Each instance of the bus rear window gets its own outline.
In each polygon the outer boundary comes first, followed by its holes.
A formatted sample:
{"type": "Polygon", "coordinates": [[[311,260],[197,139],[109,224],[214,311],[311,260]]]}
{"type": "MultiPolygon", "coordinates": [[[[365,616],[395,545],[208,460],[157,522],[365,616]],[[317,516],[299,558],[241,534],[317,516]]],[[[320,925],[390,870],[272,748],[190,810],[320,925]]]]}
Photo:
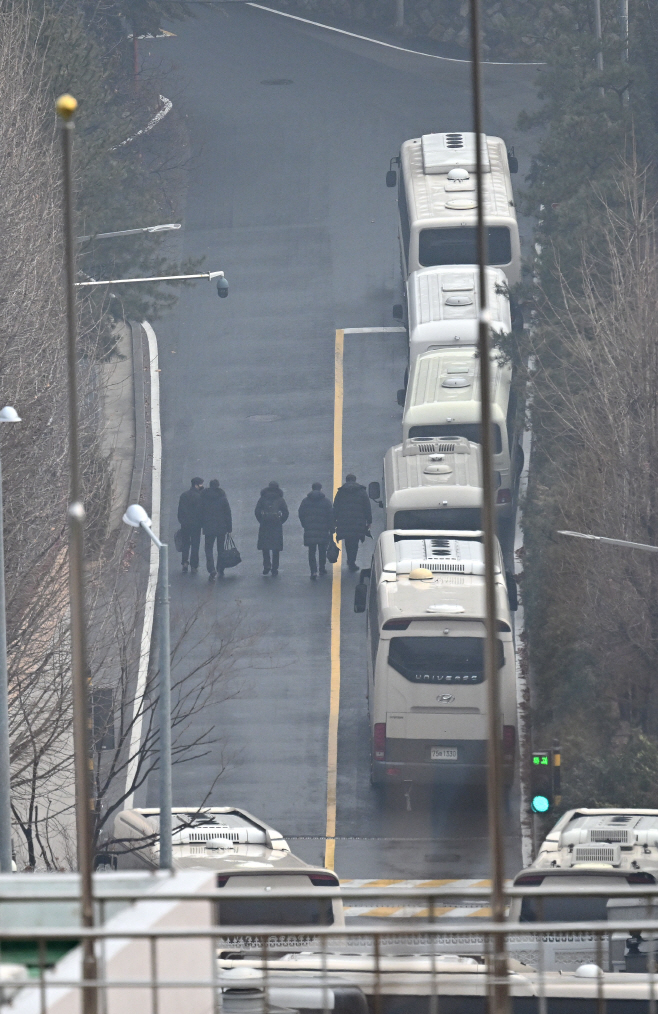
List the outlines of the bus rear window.
{"type": "MultiPolygon", "coordinates": [[[[448,438],[464,437],[473,442],[481,444],[481,426],[477,423],[424,425],[411,427],[409,431],[409,438],[423,438],[427,439],[435,437],[448,438]]],[[[498,454],[502,452],[502,438],[500,428],[496,423],[493,427],[494,453],[498,454]]]]}
{"type": "Polygon", "coordinates": [[[586,921],[605,921],[607,917],[607,899],[603,897],[589,897],[579,896],[575,891],[573,895],[563,896],[525,897],[522,902],[520,922],[557,922],[568,923],[586,921]]]}
{"type": "Polygon", "coordinates": [[[481,527],[481,512],[479,508],[444,508],[446,509],[404,510],[396,511],[394,515],[394,528],[406,530],[428,529],[435,530],[448,530],[479,531],[481,527]]]}
{"type": "MultiPolygon", "coordinates": [[[[484,639],[469,637],[394,637],[389,644],[388,664],[410,682],[425,683],[476,684],[484,682],[484,639]]],[[[500,668],[504,663],[504,654],[502,642],[498,642],[498,663],[500,668]]]]}
{"type": "MultiPolygon", "coordinates": [[[[419,262],[423,266],[474,264],[478,263],[476,233],[476,227],[468,227],[433,229],[424,229],[419,234],[419,262]]],[[[503,226],[492,226],[487,229],[488,247],[487,264],[499,266],[508,265],[512,260],[510,230],[503,226]]]]}
{"type": "Polygon", "coordinates": [[[282,926],[329,925],[333,924],[333,912],[331,900],[313,897],[288,899],[282,898],[249,898],[245,898],[221,900],[217,906],[218,924],[226,926],[247,926],[270,925],[282,926]]]}

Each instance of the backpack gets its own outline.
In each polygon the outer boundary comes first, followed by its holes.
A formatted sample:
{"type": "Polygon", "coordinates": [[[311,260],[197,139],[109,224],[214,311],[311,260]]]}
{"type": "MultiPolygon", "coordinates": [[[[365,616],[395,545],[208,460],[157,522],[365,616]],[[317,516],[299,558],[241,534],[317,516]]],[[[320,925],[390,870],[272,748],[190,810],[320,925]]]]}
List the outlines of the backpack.
{"type": "Polygon", "coordinates": [[[263,507],[261,513],[261,523],[268,523],[279,522],[281,519],[281,513],[275,505],[275,503],[270,500],[263,507]]]}

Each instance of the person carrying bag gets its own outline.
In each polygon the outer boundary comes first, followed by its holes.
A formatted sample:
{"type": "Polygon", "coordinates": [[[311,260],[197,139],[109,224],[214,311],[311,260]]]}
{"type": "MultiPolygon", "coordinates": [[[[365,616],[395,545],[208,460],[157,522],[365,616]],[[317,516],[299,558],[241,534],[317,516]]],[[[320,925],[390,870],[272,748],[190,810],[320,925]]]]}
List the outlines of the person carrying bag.
{"type": "Polygon", "coordinates": [[[234,567],[241,563],[241,556],[230,533],[226,533],[223,549],[221,555],[221,563],[223,570],[234,567]]]}

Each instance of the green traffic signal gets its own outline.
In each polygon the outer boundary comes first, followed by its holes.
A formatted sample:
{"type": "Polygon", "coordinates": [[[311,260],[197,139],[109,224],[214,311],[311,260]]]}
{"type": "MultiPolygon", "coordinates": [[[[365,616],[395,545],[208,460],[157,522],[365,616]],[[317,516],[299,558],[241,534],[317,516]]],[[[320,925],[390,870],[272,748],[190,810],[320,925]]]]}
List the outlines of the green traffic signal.
{"type": "Polygon", "coordinates": [[[531,807],[534,813],[544,813],[548,811],[550,807],[550,800],[544,795],[536,795],[532,798],[531,807]]]}

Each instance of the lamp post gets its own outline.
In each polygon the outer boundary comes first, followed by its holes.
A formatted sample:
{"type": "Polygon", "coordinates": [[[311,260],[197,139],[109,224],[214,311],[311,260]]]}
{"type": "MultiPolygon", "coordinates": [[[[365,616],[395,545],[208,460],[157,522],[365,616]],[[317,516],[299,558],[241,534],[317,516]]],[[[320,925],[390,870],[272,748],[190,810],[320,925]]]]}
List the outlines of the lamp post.
{"type": "Polygon", "coordinates": [[[152,530],[152,522],[142,505],[134,504],[128,507],[122,520],[131,527],[143,529],[159,549],[159,575],[157,600],[159,607],[159,666],[160,670],[159,693],[159,784],[160,840],[159,863],[161,869],[172,869],[172,817],[171,738],[171,695],[169,589],[168,582],[168,546],[160,541],[152,530]]]}
{"type": "Polygon", "coordinates": [[[88,281],[75,283],[75,288],[92,287],[103,285],[110,285],[136,283],[169,282],[199,279],[217,280],[217,291],[220,298],[228,297],[229,286],[223,271],[212,272],[180,275],[145,277],[141,277],[107,280],[96,280],[92,279],[88,281]]]}
{"type": "Polygon", "coordinates": [[[495,514],[491,396],[490,313],[487,307],[486,267],[488,258],[487,224],[485,215],[482,147],[486,146],[482,100],[481,23],[480,0],[470,0],[472,106],[475,149],[477,216],[476,223],[478,276],[479,280],[478,349],[480,368],[482,471],[483,503],[482,518],[485,582],[485,676],[488,706],[488,753],[487,786],[488,820],[491,857],[491,909],[493,922],[500,925],[500,931],[492,934],[492,952],[493,980],[490,1003],[491,1014],[508,1014],[510,1008],[506,940],[504,932],[505,908],[504,889],[502,723],[500,676],[497,654],[497,615],[495,565],[496,523],[495,514]]]}
{"type": "Polygon", "coordinates": [[[151,234],[180,229],[181,223],[171,223],[147,227],[136,228],[77,237],[77,242],[85,242],[133,235],[147,233],[151,234]]]}
{"type": "Polygon", "coordinates": [[[564,530],[558,530],[558,534],[571,537],[577,538],[630,548],[648,552],[658,553],[658,546],[633,542],[626,540],[617,539],[587,534],[564,530]]]}
{"type": "MultiPolygon", "coordinates": [[[[8,697],[7,650],[6,631],[6,610],[4,568],[4,556],[2,484],[2,474],[0,465],[0,873],[12,873],[11,818],[10,782],[10,755],[8,697]]],[[[22,421],[12,406],[6,406],[0,412],[0,422],[16,423],[22,421]]]]}
{"type": "MultiPolygon", "coordinates": [[[[72,174],[72,138],[77,100],[66,93],[57,99],[56,110],[61,122],[63,185],[63,227],[67,320],[67,360],[69,407],[69,462],[70,480],[68,513],[69,529],[69,573],[70,629],[73,706],[73,721],[77,855],[81,886],[81,915],[83,928],[93,928],[94,920],[92,871],[93,867],[91,820],[94,802],[92,793],[86,631],[84,604],[84,527],[85,511],[81,499],[81,484],[79,450],[77,372],[77,321],[75,291],[75,252],[72,174]]],[[[93,939],[86,937],[83,942],[83,972],[82,1007],[84,1014],[96,1014],[98,1003],[96,982],[97,968],[93,939]]]]}

